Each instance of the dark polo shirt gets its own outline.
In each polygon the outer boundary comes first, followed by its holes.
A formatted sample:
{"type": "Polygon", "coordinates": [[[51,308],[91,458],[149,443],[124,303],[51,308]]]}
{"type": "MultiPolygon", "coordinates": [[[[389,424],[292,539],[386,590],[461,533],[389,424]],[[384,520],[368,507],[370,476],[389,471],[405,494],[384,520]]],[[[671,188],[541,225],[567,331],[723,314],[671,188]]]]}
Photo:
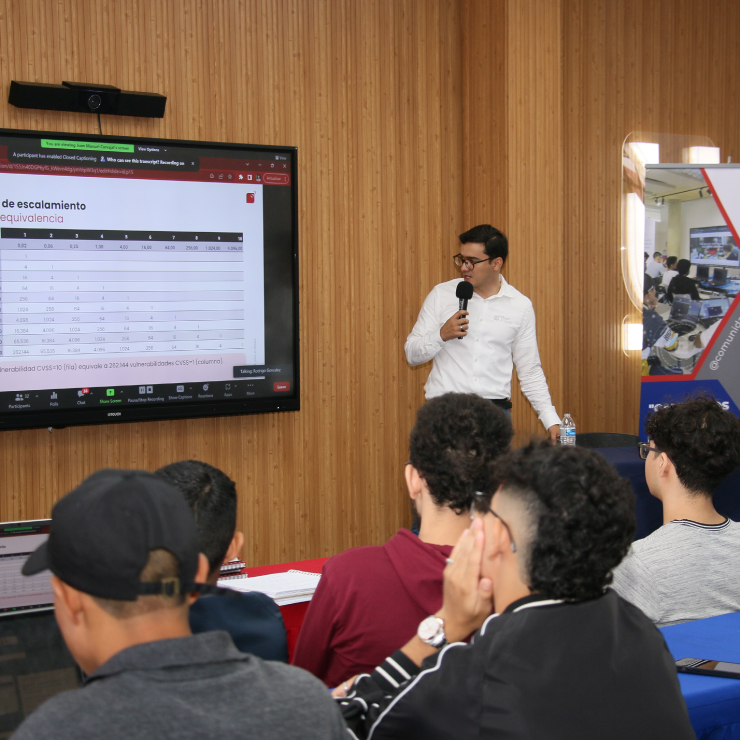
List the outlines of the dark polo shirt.
{"type": "Polygon", "coordinates": [[[239,738],[322,740],[346,739],[348,735],[339,710],[320,681],[304,671],[278,662],[265,661],[237,650],[227,632],[215,631],[181,638],[158,641],[130,647],[115,655],[90,676],[82,688],[59,694],[42,705],[21,725],[13,736],[15,740],[45,739],[94,740],[191,740],[239,738]],[[286,711],[286,696],[290,696],[290,708],[286,711]]]}

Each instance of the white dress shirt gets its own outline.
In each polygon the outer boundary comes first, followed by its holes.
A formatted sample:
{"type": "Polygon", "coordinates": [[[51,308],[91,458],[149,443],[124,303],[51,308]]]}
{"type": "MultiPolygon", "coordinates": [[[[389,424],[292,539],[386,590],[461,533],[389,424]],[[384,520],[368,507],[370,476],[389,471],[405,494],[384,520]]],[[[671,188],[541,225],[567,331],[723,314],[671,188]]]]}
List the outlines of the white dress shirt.
{"type": "Polygon", "coordinates": [[[656,279],[663,275],[666,271],[665,267],[662,263],[651,260],[648,264],[646,268],[646,272],[651,278],[656,279]]]}
{"type": "Polygon", "coordinates": [[[433,359],[433,366],[425,386],[426,398],[430,399],[448,392],[474,393],[485,398],[510,399],[512,370],[515,363],[522,390],[534,408],[546,429],[561,422],[552,402],[540,361],[536,338],[535,316],[531,301],[512,286],[501,275],[501,286],[498,293],[485,299],[475,293],[468,303],[469,325],[466,336],[461,340],[454,338],[443,342],[440,333],[441,326],[458,310],[457,286],[460,280],[456,279],[437,285],[426,298],[416,323],[405,344],[406,358],[413,367],[433,359]]]}

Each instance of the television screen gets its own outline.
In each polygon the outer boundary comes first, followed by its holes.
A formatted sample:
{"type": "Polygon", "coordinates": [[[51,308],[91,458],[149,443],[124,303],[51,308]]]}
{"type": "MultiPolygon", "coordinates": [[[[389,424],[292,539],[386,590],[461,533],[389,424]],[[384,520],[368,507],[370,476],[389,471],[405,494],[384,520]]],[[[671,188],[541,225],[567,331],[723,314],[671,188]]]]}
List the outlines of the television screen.
{"type": "Polygon", "coordinates": [[[0,429],[248,413],[299,408],[297,264],[297,150],[293,148],[0,130],[0,429]]]}
{"type": "Polygon", "coordinates": [[[698,265],[702,264],[740,267],[740,253],[731,232],[727,226],[693,228],[690,229],[690,248],[691,262],[698,265]]]}

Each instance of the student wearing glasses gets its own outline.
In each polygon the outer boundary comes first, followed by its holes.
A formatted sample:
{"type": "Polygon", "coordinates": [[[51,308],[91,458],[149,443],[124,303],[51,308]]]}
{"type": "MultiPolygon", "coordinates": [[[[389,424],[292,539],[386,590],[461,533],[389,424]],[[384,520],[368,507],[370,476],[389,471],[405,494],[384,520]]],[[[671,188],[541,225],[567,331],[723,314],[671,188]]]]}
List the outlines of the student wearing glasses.
{"type": "Polygon", "coordinates": [[[740,523],[733,522],[715,510],[712,499],[715,489],[740,463],[740,420],[710,397],[699,397],[687,402],[663,407],[648,417],[644,428],[651,441],[640,446],[641,455],[645,461],[645,474],[650,493],[663,503],[663,526],[648,536],[633,543],[627,556],[615,571],[613,587],[626,599],[638,607],[660,627],[740,610],[740,582],[737,577],[737,565],[740,560],[740,523]]]}
{"type": "Polygon", "coordinates": [[[522,390],[534,408],[553,442],[558,439],[560,419],[552,403],[538,351],[534,310],[531,301],[507,282],[500,273],[509,254],[506,235],[489,225],[479,225],[460,235],[461,250],[453,259],[461,271],[463,280],[471,284],[474,292],[466,311],[460,311],[456,290],[459,279],[448,281],[435,286],[425,300],[416,323],[405,344],[406,358],[412,366],[434,361],[425,388],[426,398],[430,399],[448,392],[474,393],[507,410],[511,408],[511,376],[515,364],[522,390]]]}

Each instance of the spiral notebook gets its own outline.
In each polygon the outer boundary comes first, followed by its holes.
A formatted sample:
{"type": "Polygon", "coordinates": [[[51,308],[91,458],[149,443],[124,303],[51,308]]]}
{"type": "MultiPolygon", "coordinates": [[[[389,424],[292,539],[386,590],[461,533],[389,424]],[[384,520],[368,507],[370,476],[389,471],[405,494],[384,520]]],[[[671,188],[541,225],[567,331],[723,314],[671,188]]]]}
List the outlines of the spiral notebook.
{"type": "Polygon", "coordinates": [[[260,576],[250,577],[246,574],[233,575],[220,578],[218,582],[218,586],[243,592],[256,591],[264,593],[272,598],[279,606],[310,601],[322,575],[298,570],[288,570],[290,571],[260,576]]]}

